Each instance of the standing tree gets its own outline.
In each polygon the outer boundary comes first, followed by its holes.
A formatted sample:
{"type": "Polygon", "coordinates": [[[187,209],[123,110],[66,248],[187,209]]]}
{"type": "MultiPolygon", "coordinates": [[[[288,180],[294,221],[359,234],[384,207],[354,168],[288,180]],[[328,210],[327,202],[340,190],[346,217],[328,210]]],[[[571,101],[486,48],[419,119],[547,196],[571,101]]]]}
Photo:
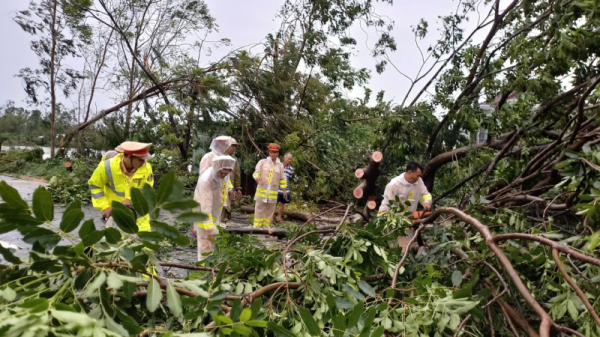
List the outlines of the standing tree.
{"type": "Polygon", "coordinates": [[[69,57],[78,57],[77,45],[88,41],[91,35],[89,27],[82,23],[82,12],[77,9],[81,7],[77,0],[69,2],[61,2],[57,0],[40,0],[39,2],[31,1],[28,10],[18,12],[14,20],[24,31],[39,38],[31,42],[31,48],[39,58],[40,67],[36,69],[28,68],[21,69],[17,76],[23,79],[25,83],[25,90],[30,100],[36,104],[41,104],[47,100],[40,97],[38,91],[41,87],[50,96],[49,106],[50,110],[51,136],[51,156],[54,157],[56,132],[55,128],[57,108],[57,91],[61,90],[66,97],[77,85],[77,81],[82,77],[78,72],[65,66],[64,61],[69,57]]]}

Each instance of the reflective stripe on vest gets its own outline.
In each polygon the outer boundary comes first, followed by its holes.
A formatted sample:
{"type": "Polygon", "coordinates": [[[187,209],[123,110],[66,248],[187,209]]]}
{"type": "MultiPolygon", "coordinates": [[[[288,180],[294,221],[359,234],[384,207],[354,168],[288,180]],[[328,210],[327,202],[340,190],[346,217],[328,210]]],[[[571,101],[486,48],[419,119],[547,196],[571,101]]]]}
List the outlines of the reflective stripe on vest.
{"type": "Polygon", "coordinates": [[[107,185],[111,190],[113,193],[120,197],[125,197],[125,192],[117,192],[115,186],[113,177],[110,165],[111,164],[110,159],[105,161],[105,172],[109,181],[107,185]]]}

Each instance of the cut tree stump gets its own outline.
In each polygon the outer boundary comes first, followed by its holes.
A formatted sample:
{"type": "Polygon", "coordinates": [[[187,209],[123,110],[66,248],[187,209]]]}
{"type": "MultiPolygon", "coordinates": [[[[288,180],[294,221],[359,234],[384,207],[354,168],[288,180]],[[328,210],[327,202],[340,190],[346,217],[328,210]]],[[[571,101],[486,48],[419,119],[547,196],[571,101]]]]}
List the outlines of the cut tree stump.
{"type": "Polygon", "coordinates": [[[354,189],[353,194],[355,198],[366,201],[367,208],[372,210],[375,209],[377,204],[376,185],[377,178],[384,173],[379,167],[383,157],[382,153],[378,151],[374,151],[371,156],[367,167],[355,169],[355,177],[363,180],[359,186],[354,189]]]}

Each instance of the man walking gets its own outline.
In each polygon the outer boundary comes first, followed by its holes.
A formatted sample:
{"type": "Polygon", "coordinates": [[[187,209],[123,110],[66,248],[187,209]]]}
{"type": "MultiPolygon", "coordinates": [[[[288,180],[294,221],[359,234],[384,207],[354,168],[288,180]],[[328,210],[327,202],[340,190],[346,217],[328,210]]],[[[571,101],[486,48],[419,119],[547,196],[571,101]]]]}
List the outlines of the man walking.
{"type": "Polygon", "coordinates": [[[229,156],[217,156],[212,159],[212,166],[203,172],[198,181],[194,194],[194,200],[199,203],[200,212],[207,214],[208,218],[204,221],[197,223],[198,228],[196,232],[198,243],[198,261],[205,259],[204,253],[210,252],[214,250],[214,241],[213,236],[218,232],[216,226],[220,221],[222,210],[227,198],[228,186],[228,182],[227,177],[233,170],[236,160],[229,156]]]}
{"type": "MultiPolygon", "coordinates": [[[[233,171],[230,175],[229,178],[232,183],[233,187],[237,197],[242,197],[241,178],[241,171],[239,161],[235,156],[235,152],[237,147],[237,141],[233,138],[231,138],[231,145],[227,153],[230,156],[236,160],[235,165],[233,171]]],[[[226,226],[227,221],[231,219],[231,213],[232,201],[228,199],[227,205],[223,208],[223,212],[221,218],[221,226],[226,226]]]]}
{"type": "Polygon", "coordinates": [[[253,177],[257,182],[257,187],[255,196],[256,206],[255,204],[254,226],[257,227],[264,226],[269,227],[276,208],[278,191],[281,187],[285,199],[287,199],[287,181],[285,178],[283,166],[278,158],[280,146],[274,143],[268,145],[269,157],[261,160],[257,163],[253,177]]]}
{"type": "Polygon", "coordinates": [[[291,153],[287,152],[284,156],[283,167],[285,176],[287,183],[286,193],[286,197],[284,197],[284,190],[280,187],[278,191],[278,197],[277,201],[279,204],[279,211],[277,221],[282,221],[283,213],[284,213],[285,205],[291,202],[291,197],[290,184],[293,174],[294,170],[291,164],[293,158],[291,153]]]}
{"type": "MultiPolygon", "coordinates": [[[[153,157],[148,151],[152,144],[127,141],[120,145],[115,149],[117,154],[108,159],[102,160],[87,183],[91,193],[93,206],[97,209],[101,210],[102,214],[105,219],[109,219],[112,209],[112,201],[120,202],[125,205],[131,207],[131,188],[141,188],[146,184],[153,186],[153,180],[152,167],[147,161],[153,157]]],[[[138,231],[151,231],[149,215],[145,215],[137,218],[138,231]]]]}

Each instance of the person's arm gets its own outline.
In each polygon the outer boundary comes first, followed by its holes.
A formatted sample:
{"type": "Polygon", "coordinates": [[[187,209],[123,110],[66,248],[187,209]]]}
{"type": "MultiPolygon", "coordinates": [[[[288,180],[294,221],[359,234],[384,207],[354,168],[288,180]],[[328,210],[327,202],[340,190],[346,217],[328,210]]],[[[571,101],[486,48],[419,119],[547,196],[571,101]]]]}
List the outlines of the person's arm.
{"type": "Polygon", "coordinates": [[[236,159],[236,160],[233,173],[233,181],[234,189],[236,190],[240,190],[242,189],[241,184],[241,170],[239,162],[239,159],[236,159]]]}
{"type": "Polygon", "coordinates": [[[390,208],[389,205],[389,201],[390,199],[394,200],[393,190],[393,186],[392,184],[388,184],[385,188],[384,193],[383,200],[380,207],[379,212],[381,213],[385,213],[389,212],[390,208]]]}
{"type": "Polygon", "coordinates": [[[283,165],[281,165],[281,175],[279,183],[279,187],[283,192],[284,199],[288,200],[287,195],[287,190],[288,184],[283,165]]]}
{"type": "Polygon", "coordinates": [[[421,194],[422,196],[420,202],[423,206],[426,211],[427,211],[431,210],[432,198],[432,196],[427,189],[427,188],[423,183],[421,186],[421,194]]]}
{"type": "Polygon", "coordinates": [[[200,211],[208,216],[205,220],[198,223],[198,227],[205,229],[210,229],[214,228],[214,218],[212,215],[212,210],[213,202],[212,191],[210,187],[210,181],[200,181],[197,188],[199,193],[196,194],[194,199],[200,204],[200,211]]]}
{"type": "Polygon", "coordinates": [[[88,181],[88,186],[90,190],[93,207],[102,211],[111,208],[111,203],[108,197],[105,195],[104,190],[105,185],[109,182],[105,172],[105,161],[101,161],[97,167],[88,181]]]}
{"type": "Polygon", "coordinates": [[[261,171],[262,161],[261,159],[257,164],[255,168],[255,171],[252,176],[257,181],[255,182],[260,183],[261,178],[260,169],[261,171]]]}

